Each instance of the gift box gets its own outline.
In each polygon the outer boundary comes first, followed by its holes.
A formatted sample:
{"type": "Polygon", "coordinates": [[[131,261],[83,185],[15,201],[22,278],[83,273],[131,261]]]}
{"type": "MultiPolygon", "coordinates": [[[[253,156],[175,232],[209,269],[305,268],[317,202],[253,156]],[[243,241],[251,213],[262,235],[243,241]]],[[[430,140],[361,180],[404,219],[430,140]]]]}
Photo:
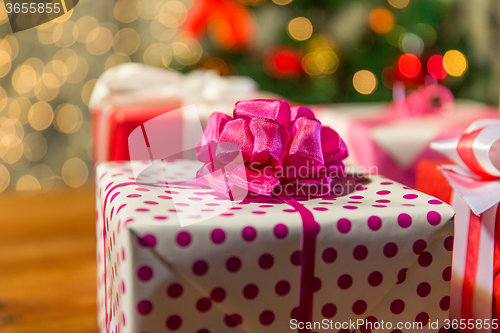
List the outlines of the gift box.
{"type": "Polygon", "coordinates": [[[440,164],[428,161],[422,162],[419,166],[419,189],[427,192],[451,203],[456,212],[456,223],[454,243],[450,317],[452,321],[452,328],[465,332],[498,332],[498,323],[500,311],[500,283],[498,273],[500,269],[500,254],[498,244],[500,233],[500,216],[498,206],[500,199],[500,172],[499,167],[500,121],[492,119],[485,119],[473,123],[460,137],[431,143],[431,147],[445,156],[451,163],[440,164]]]}
{"type": "Polygon", "coordinates": [[[394,88],[395,97],[393,103],[352,103],[313,107],[314,111],[323,124],[334,126],[350,148],[351,164],[388,177],[411,187],[415,186],[416,169],[419,161],[423,159],[434,160],[442,159],[442,156],[429,148],[430,141],[452,138],[462,133],[472,121],[484,118],[498,118],[498,110],[473,101],[461,100],[453,101],[453,97],[447,88],[436,85],[424,86],[406,97],[397,84],[394,88]]]}
{"type": "Polygon", "coordinates": [[[376,177],[352,187],[358,190],[342,196],[329,195],[300,202],[320,226],[315,242],[313,280],[306,284],[301,279],[301,238],[304,231],[302,216],[297,210],[276,198],[249,194],[243,201],[213,215],[213,210],[226,203],[209,188],[193,188],[187,185],[172,185],[168,188],[156,180],[155,175],[167,173],[172,177],[200,168],[202,163],[194,161],[167,161],[151,165],[136,182],[131,169],[141,161],[100,163],[96,168],[99,314],[100,332],[272,332],[297,331],[301,293],[311,294],[312,322],[320,322],[329,328],[315,326],[312,331],[345,332],[353,330],[344,323],[363,321],[356,327],[363,332],[370,332],[371,325],[390,324],[405,323],[422,322],[427,329],[441,329],[448,317],[454,211],[447,204],[388,179],[376,177]],[[182,227],[177,217],[182,212],[211,217],[203,221],[182,227]]]}
{"type": "Polygon", "coordinates": [[[191,118],[178,113],[155,121],[162,123],[165,133],[171,133],[170,144],[178,146],[179,150],[194,146],[195,142],[183,141],[186,135],[182,135],[198,124],[205,126],[209,116],[214,110],[230,114],[235,102],[242,99],[259,98],[271,98],[275,96],[270,93],[259,91],[257,85],[252,79],[242,76],[228,76],[222,77],[213,71],[197,70],[185,75],[179,72],[170,70],[162,70],[136,63],[116,66],[103,73],[97,82],[92,94],[89,105],[91,113],[93,137],[93,152],[94,162],[114,160],[131,160],[128,145],[128,139],[132,131],[148,121],[185,106],[195,105],[197,110],[197,117],[191,118]]]}

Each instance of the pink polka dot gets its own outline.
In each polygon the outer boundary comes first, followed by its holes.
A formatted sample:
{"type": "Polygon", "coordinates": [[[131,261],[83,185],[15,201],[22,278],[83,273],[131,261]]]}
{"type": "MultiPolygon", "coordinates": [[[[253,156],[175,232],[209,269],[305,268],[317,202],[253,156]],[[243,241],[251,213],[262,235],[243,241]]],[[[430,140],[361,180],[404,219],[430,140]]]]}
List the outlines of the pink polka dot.
{"type": "Polygon", "coordinates": [[[212,290],[210,295],[212,300],[215,302],[222,302],[225,298],[226,297],[226,293],[224,289],[220,287],[217,287],[212,290]]]}
{"type": "Polygon", "coordinates": [[[411,216],[405,213],[403,213],[398,216],[398,224],[403,228],[407,228],[411,225],[412,221],[412,220],[411,216]]]}
{"type": "Polygon", "coordinates": [[[267,311],[262,312],[259,318],[261,324],[265,326],[272,324],[275,318],[275,316],[273,312],[269,310],[265,310],[267,311]]]}
{"type": "Polygon", "coordinates": [[[204,312],[208,311],[211,307],[212,304],[210,299],[206,298],[201,298],[197,301],[196,306],[197,310],[200,312],[204,312]]]}
{"type": "Polygon", "coordinates": [[[362,314],[366,311],[367,307],[367,303],[363,300],[358,300],[353,304],[352,309],[353,313],[357,315],[361,315],[362,314]]]}
{"type": "Polygon", "coordinates": [[[188,246],[191,242],[191,237],[190,233],[186,232],[187,231],[182,231],[177,234],[176,241],[179,246],[184,247],[188,246]]]}
{"type": "Polygon", "coordinates": [[[263,254],[259,259],[259,266],[263,269],[268,269],[272,267],[274,263],[274,259],[272,255],[265,253],[267,254],[263,254]]]}
{"type": "Polygon", "coordinates": [[[370,323],[369,326],[365,324],[363,324],[360,328],[360,332],[363,333],[371,333],[372,331],[371,327],[372,328],[377,327],[376,324],[378,321],[378,319],[376,317],[372,316],[367,316],[369,317],[365,318],[365,323],[370,323]]]}
{"type": "Polygon", "coordinates": [[[225,324],[229,327],[235,327],[241,324],[242,322],[242,317],[238,314],[234,314],[230,315],[226,315],[224,319],[225,324]]]}
{"type": "Polygon", "coordinates": [[[406,273],[408,269],[407,268],[403,268],[405,269],[401,269],[398,273],[397,279],[398,278],[397,284],[399,284],[403,283],[406,279],[406,273]]]}
{"type": "Polygon", "coordinates": [[[380,229],[382,225],[382,221],[380,217],[376,216],[370,216],[368,219],[368,226],[371,230],[376,231],[380,229]]]}
{"type": "Polygon", "coordinates": [[[443,202],[439,200],[433,199],[431,200],[429,200],[428,203],[434,205],[439,205],[443,204],[443,202]]]}
{"type": "Polygon", "coordinates": [[[420,312],[415,318],[415,322],[420,323],[422,323],[423,326],[426,326],[429,321],[429,315],[425,312],[420,312]]]}
{"type": "Polygon", "coordinates": [[[376,192],[376,194],[381,195],[387,195],[391,193],[391,192],[387,190],[384,190],[376,192]]]}
{"type": "Polygon", "coordinates": [[[334,203],[332,202],[327,202],[321,201],[323,202],[319,202],[319,204],[326,205],[331,205],[334,203]]]}
{"type": "Polygon", "coordinates": [[[343,206],[344,209],[353,210],[358,209],[358,207],[354,206],[343,206]]]}
{"type": "Polygon", "coordinates": [[[353,251],[353,255],[355,259],[360,261],[365,259],[367,257],[368,253],[368,249],[363,245],[358,245],[353,251]]]}
{"type": "Polygon", "coordinates": [[[426,297],[430,294],[431,290],[431,287],[429,283],[425,282],[421,283],[420,283],[417,288],[417,294],[421,297],[426,297]]]}
{"type": "Polygon", "coordinates": [[[210,331],[206,329],[201,329],[196,332],[197,333],[210,333],[210,331]]]}
{"type": "Polygon", "coordinates": [[[138,194],[131,194],[126,196],[128,197],[126,198],[133,198],[142,197],[142,195],[138,194]]]}
{"type": "Polygon", "coordinates": [[[163,192],[166,192],[164,193],[171,194],[179,194],[179,192],[175,191],[167,190],[163,192]]]}
{"type": "Polygon", "coordinates": [[[242,231],[242,237],[245,241],[249,242],[253,241],[256,237],[257,236],[257,232],[255,228],[251,226],[246,226],[242,231]]]}
{"type": "Polygon", "coordinates": [[[140,246],[145,247],[155,247],[157,241],[155,236],[151,234],[147,234],[147,235],[138,238],[138,242],[140,246]]]}
{"type": "Polygon", "coordinates": [[[393,330],[389,333],[404,333],[400,330],[396,329],[394,330],[393,330]]]}
{"type": "Polygon", "coordinates": [[[388,206],[384,205],[381,205],[377,204],[376,205],[372,205],[372,207],[380,208],[384,208],[388,206]]]}
{"type": "Polygon", "coordinates": [[[350,199],[361,200],[359,199],[364,199],[364,197],[362,196],[356,196],[358,195],[349,197],[350,199]]]}
{"type": "Polygon", "coordinates": [[[197,260],[193,265],[192,269],[194,274],[201,276],[207,273],[208,269],[208,263],[203,260],[197,260]]]}
{"type": "Polygon", "coordinates": [[[273,231],[276,238],[281,239],[285,238],[288,234],[288,229],[286,225],[280,223],[275,226],[273,231]]]}
{"type": "Polygon", "coordinates": [[[226,216],[224,217],[234,216],[234,214],[232,213],[223,213],[219,215],[222,216],[226,216]]]}
{"type": "Polygon", "coordinates": [[[208,206],[220,206],[220,204],[216,203],[208,203],[204,205],[208,206]]]}
{"type": "Polygon", "coordinates": [[[432,263],[433,259],[432,254],[428,252],[424,252],[419,256],[418,261],[419,265],[423,267],[427,267],[432,263]]]}
{"type": "Polygon", "coordinates": [[[137,310],[141,315],[145,315],[149,314],[152,310],[153,307],[151,302],[148,300],[143,300],[139,302],[137,306],[137,310]]]}
{"type": "Polygon", "coordinates": [[[339,231],[340,232],[344,234],[349,232],[351,229],[351,221],[345,218],[341,218],[337,223],[337,228],[339,231]]]}
{"type": "Polygon", "coordinates": [[[404,301],[400,299],[397,299],[393,301],[390,306],[390,309],[392,313],[397,315],[401,314],[404,310],[405,309],[405,305],[404,301]]]}
{"type": "Polygon", "coordinates": [[[298,319],[299,308],[297,307],[296,307],[291,311],[290,316],[293,319],[298,319]]]}
{"type": "Polygon", "coordinates": [[[143,191],[146,192],[151,191],[149,189],[141,188],[136,188],[135,190],[139,191],[143,191]]]}
{"type": "Polygon", "coordinates": [[[377,203],[391,203],[391,201],[386,199],[379,199],[381,200],[376,200],[377,203]]]}
{"type": "Polygon", "coordinates": [[[234,273],[238,271],[241,267],[241,260],[237,257],[230,257],[226,262],[226,268],[229,272],[234,273]]]}
{"type": "Polygon", "coordinates": [[[176,330],[180,328],[182,324],[182,320],[180,316],[176,315],[173,315],[169,317],[166,322],[166,327],[171,330],[176,330]]]}
{"type": "Polygon", "coordinates": [[[434,226],[438,225],[441,221],[441,216],[438,212],[432,211],[430,211],[427,215],[427,219],[429,223],[430,224],[434,226]]]}
{"type": "Polygon", "coordinates": [[[154,218],[158,220],[165,220],[169,218],[166,216],[155,216],[154,218]]]}
{"type": "Polygon", "coordinates": [[[402,197],[405,199],[409,199],[409,200],[418,198],[418,195],[416,194],[407,194],[402,197]]]}
{"type": "Polygon", "coordinates": [[[122,291],[123,294],[125,294],[125,283],[122,279],[121,283],[122,291]]]}
{"type": "Polygon", "coordinates": [[[261,214],[266,214],[266,212],[264,211],[252,211],[252,214],[263,215],[261,214]]]}
{"type": "Polygon", "coordinates": [[[153,271],[151,267],[147,266],[143,266],[139,268],[138,273],[138,278],[142,281],[147,281],[151,279],[153,275],[153,271]]]}
{"type": "Polygon", "coordinates": [[[442,298],[440,302],[440,307],[442,311],[448,311],[450,307],[450,296],[446,296],[442,298]]]}
{"type": "Polygon", "coordinates": [[[200,201],[204,199],[197,197],[196,197],[189,197],[188,200],[195,201],[200,201]]]}
{"type": "Polygon", "coordinates": [[[444,246],[447,251],[452,251],[453,249],[453,245],[454,237],[452,236],[450,236],[446,238],[444,242],[444,246]]]}
{"type": "Polygon", "coordinates": [[[321,289],[322,283],[322,281],[317,277],[315,277],[313,281],[313,292],[317,292],[321,289]]]}
{"type": "Polygon", "coordinates": [[[389,258],[393,258],[397,254],[398,250],[398,246],[394,243],[392,242],[388,242],[384,247],[383,252],[385,256],[389,258]]]}
{"type": "Polygon", "coordinates": [[[375,287],[380,285],[381,284],[383,279],[383,275],[379,272],[377,271],[371,272],[368,278],[368,282],[371,286],[375,287]]]}
{"type": "Polygon", "coordinates": [[[214,229],[211,234],[211,239],[215,244],[219,244],[223,243],[226,237],[224,230],[220,229],[214,229]]]}
{"type": "Polygon", "coordinates": [[[442,276],[442,277],[444,281],[450,281],[451,279],[451,273],[452,271],[451,266],[446,267],[443,271],[442,276]]]}
{"type": "Polygon", "coordinates": [[[427,243],[424,240],[420,239],[416,241],[415,241],[413,245],[413,252],[418,255],[422,254],[427,247],[427,243]]]}
{"type": "Polygon", "coordinates": [[[313,210],[320,211],[328,211],[328,208],[322,207],[314,207],[313,210]]]}
{"type": "Polygon", "coordinates": [[[394,183],[390,182],[382,182],[379,184],[384,185],[391,185],[394,183]]]}
{"type": "Polygon", "coordinates": [[[349,274],[345,274],[341,276],[340,276],[337,282],[339,287],[340,288],[344,290],[350,288],[352,284],[353,280],[351,276],[349,274]]]}
{"type": "Polygon", "coordinates": [[[259,207],[264,208],[270,208],[275,206],[272,205],[259,205],[259,207]]]}
{"type": "Polygon", "coordinates": [[[168,200],[173,198],[169,196],[160,195],[156,196],[161,199],[165,199],[168,200]]]}
{"type": "Polygon", "coordinates": [[[144,204],[154,205],[158,205],[158,202],[152,201],[144,201],[144,204]]]}
{"type": "Polygon", "coordinates": [[[358,201],[349,201],[346,203],[355,204],[362,204],[362,202],[358,201]]]}
{"type": "Polygon", "coordinates": [[[146,208],[138,208],[134,211],[139,212],[149,212],[150,210],[146,208]]]}
{"type": "Polygon", "coordinates": [[[298,250],[293,252],[290,258],[291,263],[295,266],[299,266],[300,264],[300,260],[301,252],[298,250]]]}
{"type": "Polygon", "coordinates": [[[258,287],[254,284],[250,284],[244,287],[243,294],[246,299],[253,299],[257,296],[259,291],[258,287]]]}
{"type": "Polygon", "coordinates": [[[183,286],[177,283],[174,283],[170,285],[167,290],[167,294],[172,298],[177,298],[181,296],[183,292],[183,286]]]}
{"type": "Polygon", "coordinates": [[[333,304],[332,303],[328,303],[324,305],[322,309],[322,314],[324,318],[332,318],[336,315],[337,311],[337,307],[333,304]]]}
{"type": "Polygon", "coordinates": [[[322,258],[325,263],[332,263],[336,260],[337,256],[337,251],[333,248],[328,248],[324,250],[322,254],[322,258]]]}

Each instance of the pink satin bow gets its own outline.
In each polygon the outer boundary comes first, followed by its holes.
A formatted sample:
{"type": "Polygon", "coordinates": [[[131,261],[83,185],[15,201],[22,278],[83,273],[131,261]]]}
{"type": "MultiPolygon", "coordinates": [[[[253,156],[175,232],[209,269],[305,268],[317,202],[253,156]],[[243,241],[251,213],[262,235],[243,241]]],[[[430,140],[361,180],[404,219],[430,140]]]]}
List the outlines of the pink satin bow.
{"type": "Polygon", "coordinates": [[[232,196],[248,191],[267,196],[284,191],[289,195],[302,196],[322,196],[329,193],[332,178],[343,174],[344,166],[342,162],[348,155],[347,147],[337,132],[328,127],[322,126],[309,108],[302,106],[290,107],[285,100],[247,100],[236,103],[234,110],[234,118],[219,112],[213,113],[209,119],[203,140],[197,145],[197,155],[199,160],[206,163],[197,173],[197,181],[221,193],[232,196]]]}
{"type": "Polygon", "coordinates": [[[436,84],[425,85],[420,87],[416,90],[407,96],[406,97],[405,86],[400,82],[395,82],[393,91],[394,109],[400,115],[404,116],[419,115],[429,113],[437,113],[446,115],[450,115],[453,111],[454,97],[450,90],[446,87],[442,85],[436,84]],[[439,103],[435,103],[436,100],[439,103]]]}

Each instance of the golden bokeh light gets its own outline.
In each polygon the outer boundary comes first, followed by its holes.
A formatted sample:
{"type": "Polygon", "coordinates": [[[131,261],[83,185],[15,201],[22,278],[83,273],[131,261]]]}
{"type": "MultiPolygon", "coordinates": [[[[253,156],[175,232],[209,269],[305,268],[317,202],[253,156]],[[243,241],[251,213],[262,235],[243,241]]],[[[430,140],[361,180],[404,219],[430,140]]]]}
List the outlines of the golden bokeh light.
{"type": "Polygon", "coordinates": [[[22,95],[26,94],[29,99],[33,95],[27,95],[32,91],[36,84],[40,82],[40,77],[31,65],[23,64],[16,69],[12,75],[11,82],[12,80],[12,85],[15,91],[22,95]]]}
{"type": "MultiPolygon", "coordinates": [[[[173,55],[176,61],[180,64],[186,66],[192,65],[198,62],[201,58],[203,52],[202,48],[200,44],[196,39],[190,37],[182,36],[178,36],[181,37],[177,39],[177,41],[171,44],[172,50],[173,55]]],[[[165,66],[165,61],[163,61],[163,62],[165,66]]]]}
{"type": "Polygon", "coordinates": [[[388,0],[388,3],[395,8],[400,9],[404,8],[408,6],[410,2],[410,0],[388,0]]]}
{"type": "Polygon", "coordinates": [[[162,5],[159,11],[158,18],[159,22],[163,24],[166,27],[175,28],[180,26],[185,20],[187,16],[187,8],[182,2],[173,0],[175,1],[169,1],[162,5]]]}
{"type": "Polygon", "coordinates": [[[141,2],[134,0],[118,0],[115,5],[113,13],[115,17],[119,22],[126,23],[130,23],[136,20],[139,16],[141,12],[142,6],[141,2]]]}
{"type": "Polygon", "coordinates": [[[140,17],[145,20],[151,20],[155,18],[158,15],[159,9],[162,5],[163,2],[157,1],[159,2],[147,0],[139,0],[141,8],[140,17]]]}
{"type": "Polygon", "coordinates": [[[91,94],[95,85],[97,81],[97,79],[94,79],[87,81],[84,85],[81,92],[81,97],[84,104],[88,106],[90,99],[91,94]]]}
{"type": "Polygon", "coordinates": [[[113,52],[107,59],[104,65],[104,70],[107,70],[113,67],[123,63],[131,62],[131,61],[130,57],[126,55],[122,55],[114,53],[113,52]]]}
{"type": "Polygon", "coordinates": [[[170,64],[172,57],[172,53],[170,49],[167,45],[160,43],[155,43],[148,46],[143,55],[143,62],[147,65],[158,67],[166,67],[170,64]]]}
{"type": "Polygon", "coordinates": [[[302,61],[302,65],[307,74],[314,76],[317,76],[325,74],[330,74],[334,73],[337,69],[339,64],[339,60],[337,56],[333,50],[324,49],[308,53],[303,57],[302,61]]]}
{"type": "Polygon", "coordinates": [[[293,39],[301,41],[306,40],[312,36],[313,30],[313,26],[309,19],[302,17],[296,17],[289,22],[288,27],[288,32],[293,39]]]}
{"type": "Polygon", "coordinates": [[[52,123],[54,115],[52,108],[47,102],[43,101],[39,101],[32,105],[29,111],[28,120],[31,126],[35,130],[40,131],[46,129],[52,123]]]}
{"type": "Polygon", "coordinates": [[[460,51],[456,50],[448,50],[443,57],[443,66],[445,70],[448,74],[452,76],[459,77],[463,75],[467,69],[467,61],[464,55],[460,51]]]}
{"type": "Polygon", "coordinates": [[[360,92],[359,93],[367,95],[373,93],[377,86],[377,79],[373,73],[367,70],[360,70],[354,74],[353,79],[353,85],[356,91],[360,92]]]}
{"type": "Polygon", "coordinates": [[[113,36],[112,32],[108,29],[103,27],[97,27],[91,31],[88,35],[86,39],[86,47],[89,53],[96,55],[100,55],[104,54],[109,51],[112,46],[113,42],[113,36]]]}
{"type": "Polygon", "coordinates": [[[87,181],[88,175],[88,169],[86,164],[79,158],[71,158],[65,162],[62,168],[62,177],[65,183],[69,186],[75,188],[81,187],[87,181]]]}
{"type": "Polygon", "coordinates": [[[8,113],[10,118],[18,120],[22,125],[24,125],[28,123],[28,110],[31,108],[32,104],[29,99],[23,97],[19,97],[17,98],[12,100],[10,104],[8,109],[8,113]]]}
{"type": "Polygon", "coordinates": [[[3,87],[1,85],[0,87],[0,112],[2,112],[5,108],[7,105],[8,101],[8,97],[7,93],[3,87]]]}
{"type": "Polygon", "coordinates": [[[3,77],[8,74],[11,68],[12,64],[11,57],[7,51],[5,50],[0,49],[0,77],[3,77]]]}
{"type": "Polygon", "coordinates": [[[53,30],[53,39],[56,46],[61,47],[69,47],[75,43],[77,39],[78,35],[78,28],[76,24],[72,21],[66,21],[61,23],[56,24],[53,30]]]}
{"type": "Polygon", "coordinates": [[[44,164],[39,164],[35,166],[31,170],[30,174],[36,178],[39,182],[40,183],[42,192],[46,192],[50,190],[53,186],[54,182],[54,176],[53,172],[51,168],[44,164]]]}
{"type": "Polygon", "coordinates": [[[7,148],[13,148],[21,143],[24,136],[24,129],[21,123],[16,119],[2,117],[0,120],[0,144],[7,148]]]}
{"type": "Polygon", "coordinates": [[[282,6],[290,4],[293,1],[291,0],[271,0],[276,4],[282,6]]]}
{"type": "Polygon", "coordinates": [[[47,152],[48,146],[47,142],[44,136],[39,132],[34,132],[27,134],[23,141],[24,149],[24,155],[28,160],[33,162],[41,160],[47,152]]]}
{"type": "Polygon", "coordinates": [[[63,104],[58,106],[55,110],[55,120],[54,124],[56,129],[61,132],[67,134],[76,132],[81,126],[83,122],[83,116],[81,110],[77,106],[70,104],[63,104]]]}
{"type": "Polygon", "coordinates": [[[41,190],[41,186],[38,180],[33,176],[28,174],[29,175],[24,175],[20,177],[16,185],[16,191],[20,192],[39,191],[41,190]]]}
{"type": "Polygon", "coordinates": [[[370,11],[368,19],[369,25],[372,30],[378,34],[385,34],[390,32],[393,28],[396,22],[394,14],[388,9],[382,7],[378,7],[370,11]]]}
{"type": "Polygon", "coordinates": [[[93,30],[98,27],[99,27],[99,23],[97,19],[91,16],[86,15],[80,18],[76,21],[76,25],[78,33],[77,40],[80,43],[86,43],[87,41],[88,34],[93,30]]]}
{"type": "Polygon", "coordinates": [[[113,48],[116,53],[120,55],[130,55],[136,52],[139,47],[140,43],[140,37],[138,33],[134,29],[128,28],[124,28],[117,32],[114,37],[113,44],[113,48]]]}
{"type": "Polygon", "coordinates": [[[13,164],[17,162],[22,157],[24,149],[22,143],[18,143],[18,144],[7,149],[5,154],[2,157],[3,161],[8,164],[13,164]]]}
{"type": "Polygon", "coordinates": [[[34,90],[36,98],[40,101],[48,102],[54,100],[58,95],[60,91],[60,84],[59,80],[55,74],[49,73],[45,73],[40,77],[42,78],[40,84],[37,84],[34,90]]]}
{"type": "Polygon", "coordinates": [[[67,78],[67,82],[72,83],[78,83],[83,81],[87,75],[89,70],[89,67],[86,59],[78,54],[67,59],[65,62],[69,71],[69,74],[67,78]]]}
{"type": "Polygon", "coordinates": [[[15,37],[11,35],[8,35],[4,37],[4,38],[0,43],[0,49],[5,49],[7,52],[7,48],[11,51],[8,51],[8,52],[11,58],[11,60],[13,60],[17,57],[19,50],[19,43],[15,37]]]}
{"type": "Polygon", "coordinates": [[[8,170],[4,165],[0,164],[0,192],[2,192],[6,190],[10,183],[10,174],[8,170]]]}

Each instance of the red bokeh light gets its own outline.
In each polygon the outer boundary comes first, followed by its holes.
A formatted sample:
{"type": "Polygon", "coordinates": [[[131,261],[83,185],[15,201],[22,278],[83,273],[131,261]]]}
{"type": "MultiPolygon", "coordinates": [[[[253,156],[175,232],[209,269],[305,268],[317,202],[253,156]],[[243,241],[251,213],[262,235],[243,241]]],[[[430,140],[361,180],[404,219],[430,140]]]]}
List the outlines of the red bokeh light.
{"type": "Polygon", "coordinates": [[[419,74],[421,69],[421,65],[420,61],[417,56],[416,56],[412,54],[403,54],[399,59],[398,64],[398,68],[402,75],[403,74],[405,77],[410,78],[414,78],[419,74]]]}
{"type": "Polygon", "coordinates": [[[439,55],[434,55],[429,58],[429,59],[427,63],[427,68],[430,75],[435,78],[440,80],[445,78],[447,74],[444,68],[443,63],[443,57],[439,55]]]}
{"type": "Polygon", "coordinates": [[[268,53],[268,54],[265,58],[265,64],[268,74],[274,77],[292,77],[300,75],[303,71],[302,64],[302,53],[296,50],[285,48],[278,48],[280,49],[275,49],[268,53]]]}

